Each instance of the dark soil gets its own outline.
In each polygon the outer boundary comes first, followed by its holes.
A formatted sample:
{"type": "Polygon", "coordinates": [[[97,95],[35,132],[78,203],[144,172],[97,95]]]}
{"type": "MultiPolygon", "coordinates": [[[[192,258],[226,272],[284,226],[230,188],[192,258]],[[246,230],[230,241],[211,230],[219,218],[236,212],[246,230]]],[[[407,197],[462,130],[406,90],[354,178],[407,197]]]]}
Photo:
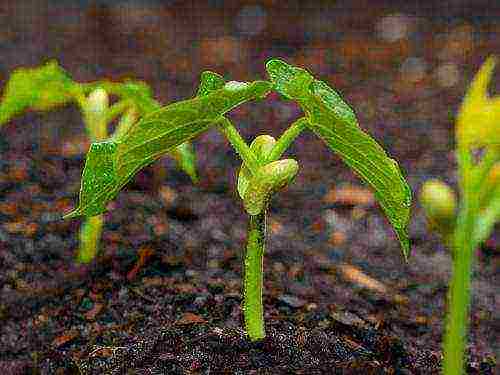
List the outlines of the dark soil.
{"type": "MultiPolygon", "coordinates": [[[[428,232],[420,206],[415,202],[410,231],[413,258],[405,265],[393,232],[367,190],[336,157],[330,155],[320,141],[306,132],[289,152],[302,165],[296,181],[273,200],[270,210],[268,244],[265,260],[265,312],[268,337],[261,343],[249,343],[242,330],[240,281],[242,253],[245,243],[246,218],[235,189],[235,175],[240,164],[226,141],[213,129],[196,140],[201,184],[194,186],[167,158],[140,173],[112,203],[106,217],[101,254],[89,265],[74,265],[80,220],[62,221],[59,216],[75,205],[86,146],[78,113],[73,108],[47,115],[29,114],[0,129],[0,372],[7,374],[127,374],[275,374],[286,373],[309,374],[433,374],[439,371],[447,286],[451,270],[451,258],[436,236],[428,232]]],[[[415,196],[425,178],[438,177],[456,186],[453,146],[453,116],[470,78],[487,55],[496,49],[493,27],[486,19],[476,30],[481,36],[473,55],[455,57],[464,78],[453,88],[439,89],[432,78],[407,85],[392,67],[402,51],[380,47],[389,54],[376,64],[351,61],[329,66],[322,62],[326,41],[296,40],[297,46],[263,40],[267,52],[260,54],[259,46],[247,45],[258,57],[245,62],[249,66],[222,65],[219,71],[235,72],[232,79],[251,79],[249,71],[261,71],[269,52],[306,65],[339,88],[359,114],[360,123],[401,163],[415,196]]],[[[498,230],[477,253],[474,275],[470,333],[467,361],[469,374],[495,374],[500,353],[500,299],[497,292],[500,279],[500,239],[498,230]]],[[[230,115],[248,140],[265,132],[277,136],[299,115],[297,108],[272,95],[263,102],[247,104],[230,115]]],[[[439,58],[425,49],[438,31],[452,30],[456,23],[447,24],[448,29],[434,20],[418,31],[419,41],[410,41],[410,52],[420,48],[432,67],[437,66],[439,58]]],[[[90,32],[87,48],[102,57],[100,75],[121,69],[104,64],[108,40],[90,32]]],[[[184,97],[195,90],[190,76],[167,80],[168,96],[184,97]]],[[[372,33],[350,33],[344,38],[355,37],[377,50],[372,33]]],[[[109,15],[106,9],[95,9],[82,16],[91,20],[109,15]]],[[[6,68],[20,62],[7,53],[6,68]]],[[[174,55],[169,66],[182,66],[180,56],[174,55]]],[[[66,55],[80,56],[67,41],[66,55]]],[[[66,56],[69,71],[79,63],[66,56]]],[[[93,80],[92,73],[83,69],[79,74],[93,80]]],[[[85,39],[78,39],[78,48],[85,50],[85,39]]],[[[164,97],[162,82],[156,89],[164,97]]],[[[64,8],[60,14],[74,14],[64,8]]]]}
{"type": "MultiPolygon", "coordinates": [[[[106,217],[102,254],[90,266],[74,266],[79,221],[60,221],[58,213],[69,210],[78,190],[79,172],[83,162],[82,157],[34,156],[14,142],[2,145],[0,254],[1,270],[1,368],[8,373],[77,373],[77,367],[84,373],[160,373],[290,373],[360,373],[438,373],[443,313],[451,259],[434,237],[427,234],[421,212],[416,209],[411,231],[414,258],[405,266],[392,232],[376,206],[342,203],[325,204],[323,188],[338,180],[355,181],[338,162],[308,160],[311,151],[297,151],[299,160],[310,164],[287,191],[281,193],[271,205],[268,247],[265,260],[265,307],[268,336],[263,343],[251,344],[241,330],[240,289],[241,251],[244,247],[246,219],[226,177],[236,171],[215,168],[201,173],[202,185],[194,188],[183,174],[170,167],[167,182],[161,185],[158,193],[143,189],[153,185],[153,168],[141,174],[116,201],[106,217]],[[322,163],[326,163],[317,179],[311,177],[322,163]]],[[[493,238],[478,255],[473,304],[469,373],[493,373],[494,353],[500,321],[495,310],[495,287],[498,281],[498,239],[493,238]]],[[[223,144],[217,147],[217,155],[225,155],[221,165],[235,165],[234,155],[226,153],[223,144]]],[[[320,143],[306,135],[303,148],[317,147],[320,143]]],[[[198,144],[200,156],[208,153],[206,144],[198,144]]],[[[29,128],[17,128],[16,133],[28,136],[29,128]]],[[[14,125],[4,130],[13,134],[14,125]]]]}

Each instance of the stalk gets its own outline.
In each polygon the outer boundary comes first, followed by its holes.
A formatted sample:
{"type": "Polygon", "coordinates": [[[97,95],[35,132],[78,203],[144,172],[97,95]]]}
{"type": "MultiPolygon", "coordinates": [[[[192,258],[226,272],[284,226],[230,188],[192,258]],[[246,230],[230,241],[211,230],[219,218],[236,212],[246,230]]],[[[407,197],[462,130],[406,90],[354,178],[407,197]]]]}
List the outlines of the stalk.
{"type": "Polygon", "coordinates": [[[88,263],[92,261],[95,257],[99,248],[99,244],[103,226],[104,222],[102,214],[97,216],[89,217],[85,219],[80,230],[80,247],[77,256],[77,263],[88,263]]]}
{"type": "Polygon", "coordinates": [[[257,215],[249,215],[248,237],[244,262],[243,309],[244,319],[247,333],[251,341],[255,341],[262,340],[265,336],[262,293],[263,287],[263,257],[265,249],[266,223],[267,208],[257,215]]]}
{"type": "Polygon", "coordinates": [[[458,158],[463,204],[458,215],[457,223],[453,238],[453,271],[451,283],[448,293],[448,312],[446,322],[446,328],[443,346],[444,353],[443,370],[444,375],[459,375],[464,373],[465,349],[468,334],[472,264],[475,245],[474,239],[475,215],[478,211],[477,186],[474,185],[472,175],[473,165],[471,153],[464,148],[459,147],[458,158]]]}
{"type": "MultiPolygon", "coordinates": [[[[91,142],[97,142],[105,140],[108,136],[107,125],[107,116],[109,104],[107,94],[103,89],[95,89],[85,101],[81,98],[78,102],[82,110],[85,126],[90,138],[91,142]]],[[[80,229],[80,245],[77,256],[77,262],[82,263],[88,263],[94,259],[98,251],[104,220],[102,215],[85,218],[80,229]]]]}
{"type": "Polygon", "coordinates": [[[254,176],[259,166],[259,163],[256,157],[239,133],[233,124],[226,118],[222,117],[218,122],[218,128],[224,135],[228,140],[243,161],[246,166],[254,176]]]}
{"type": "Polygon", "coordinates": [[[280,137],[274,146],[267,158],[265,162],[270,162],[278,160],[283,154],[290,146],[295,139],[306,127],[307,121],[304,117],[294,122],[280,137]]]}
{"type": "Polygon", "coordinates": [[[443,369],[445,375],[455,375],[462,374],[464,370],[464,361],[465,347],[467,339],[470,305],[470,294],[472,265],[474,249],[473,237],[474,231],[474,223],[472,202],[467,202],[459,216],[454,239],[454,243],[453,272],[451,284],[448,292],[449,308],[446,331],[444,342],[444,364],[443,369]]]}

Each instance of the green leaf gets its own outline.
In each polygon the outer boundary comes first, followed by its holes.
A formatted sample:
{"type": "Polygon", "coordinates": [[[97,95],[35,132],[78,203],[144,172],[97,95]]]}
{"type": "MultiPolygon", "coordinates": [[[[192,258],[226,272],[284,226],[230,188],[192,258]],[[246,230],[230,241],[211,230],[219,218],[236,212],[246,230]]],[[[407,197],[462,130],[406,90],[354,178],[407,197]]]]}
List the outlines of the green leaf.
{"type": "Polygon", "coordinates": [[[315,79],[308,73],[303,70],[292,66],[281,60],[271,60],[266,66],[277,91],[289,98],[297,101],[304,111],[308,122],[308,127],[317,135],[324,140],[330,149],[339,154],[343,161],[368,184],[374,189],[375,196],[396,232],[402,247],[405,260],[409,254],[409,242],[407,232],[407,227],[410,215],[411,197],[411,191],[401,172],[397,162],[389,157],[378,143],[360,128],[353,111],[342,99],[338,94],[325,83],[315,79]]]}
{"type": "Polygon", "coordinates": [[[6,86],[0,106],[0,126],[10,120],[10,119],[26,110],[37,110],[41,111],[48,110],[54,107],[65,104],[73,100],[73,95],[78,88],[77,85],[57,63],[56,61],[51,61],[41,67],[26,69],[28,68],[19,68],[13,72],[6,86]]]}
{"type": "Polygon", "coordinates": [[[139,170],[179,145],[193,138],[217,123],[226,112],[247,101],[265,97],[271,89],[270,83],[263,81],[257,81],[252,83],[237,85],[227,85],[204,96],[171,104],[156,111],[147,114],[140,120],[119,140],[94,143],[89,151],[83,173],[79,205],[76,210],[65,216],[66,218],[80,215],[93,216],[104,212],[106,204],[116,196],[120,190],[139,170]]]}
{"type": "MultiPolygon", "coordinates": [[[[161,109],[161,104],[152,97],[152,91],[148,85],[140,81],[127,81],[122,84],[115,84],[114,91],[115,94],[120,96],[133,102],[139,113],[140,117],[157,110],[161,109]]],[[[173,148],[169,153],[171,157],[175,160],[180,168],[191,178],[194,183],[197,183],[198,179],[196,168],[196,156],[193,148],[190,143],[185,143],[173,148]]]]}
{"type": "MultiPolygon", "coordinates": [[[[149,86],[142,82],[138,81],[129,81],[116,87],[115,93],[125,99],[130,99],[137,107],[141,116],[147,113],[152,112],[161,108],[161,104],[152,98],[152,92],[149,86]]],[[[178,146],[170,152],[171,157],[177,162],[179,166],[185,173],[189,175],[194,184],[198,182],[198,177],[196,169],[196,155],[192,146],[189,142],[178,146]]],[[[222,88],[225,83],[224,79],[216,73],[208,71],[201,73],[201,82],[196,96],[200,97],[206,95],[215,90],[222,88]]]]}
{"type": "Polygon", "coordinates": [[[196,96],[199,97],[205,96],[211,92],[220,89],[225,85],[225,81],[223,77],[218,74],[214,72],[208,71],[201,72],[200,83],[196,96]]]}
{"type": "Polygon", "coordinates": [[[153,98],[152,90],[146,83],[141,81],[128,80],[123,83],[118,84],[114,84],[113,93],[120,96],[123,99],[127,99],[133,102],[139,112],[140,116],[144,115],[150,112],[157,110],[161,108],[161,104],[153,98]]]}
{"type": "MultiPolygon", "coordinates": [[[[250,146],[250,150],[254,153],[258,161],[261,166],[263,165],[275,144],[276,140],[272,136],[266,135],[260,135],[254,139],[250,146]]],[[[237,187],[238,192],[241,198],[244,199],[245,193],[248,187],[252,175],[250,171],[247,166],[243,163],[240,169],[238,174],[237,187]]]]}
{"type": "Polygon", "coordinates": [[[315,79],[306,70],[290,65],[283,61],[278,59],[272,59],[266,63],[266,69],[272,81],[275,85],[275,90],[288,99],[296,100],[308,95],[308,85],[315,79]]]}
{"type": "Polygon", "coordinates": [[[193,183],[198,183],[199,179],[196,168],[196,154],[192,145],[190,142],[185,142],[175,148],[170,154],[175,159],[179,166],[191,179],[193,183]]]}
{"type": "MultiPolygon", "coordinates": [[[[196,155],[193,147],[191,143],[185,142],[174,149],[170,154],[177,162],[182,170],[184,170],[190,177],[194,184],[199,180],[196,169],[196,155]]],[[[216,73],[209,71],[204,71],[201,75],[201,81],[197,92],[196,97],[203,97],[214,91],[222,88],[225,84],[224,78],[216,73]]]]}

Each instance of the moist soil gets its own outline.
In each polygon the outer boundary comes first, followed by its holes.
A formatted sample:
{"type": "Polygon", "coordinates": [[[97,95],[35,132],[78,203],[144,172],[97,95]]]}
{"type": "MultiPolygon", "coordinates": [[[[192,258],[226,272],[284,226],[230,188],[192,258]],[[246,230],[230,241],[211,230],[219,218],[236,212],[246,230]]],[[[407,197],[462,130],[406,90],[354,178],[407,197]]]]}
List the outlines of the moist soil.
{"type": "MultiPolygon", "coordinates": [[[[75,265],[80,219],[61,221],[61,215],[75,207],[86,149],[80,114],[71,108],[44,115],[29,113],[0,128],[0,372],[4,374],[359,374],[434,374],[439,372],[447,287],[451,272],[451,256],[435,235],[429,232],[420,206],[415,201],[409,230],[413,253],[408,264],[403,261],[395,236],[372,196],[356,177],[310,133],[304,133],[285,156],[297,158],[301,167],[295,182],[270,202],[265,268],[264,305],[267,336],[261,343],[251,343],[244,334],[241,313],[241,279],[247,220],[234,186],[240,162],[228,144],[214,129],[195,139],[201,181],[196,186],[166,158],[140,172],[108,207],[100,254],[89,265],[75,265]]],[[[473,14],[481,9],[420,7],[425,16],[408,39],[393,43],[377,40],[374,23],[383,15],[375,0],[369,7],[325,13],[335,32],[321,34],[326,22],[306,22],[315,7],[296,8],[285,2],[274,2],[269,18],[274,26],[256,39],[223,38],[212,52],[212,38],[231,17],[222,6],[209,10],[190,6],[162,7],[134,15],[134,7],[115,18],[114,8],[104,6],[86,9],[52,4],[44,14],[36,9],[20,20],[30,5],[3,18],[8,33],[2,33],[2,81],[15,67],[39,65],[46,56],[55,56],[78,81],[138,77],[152,84],[157,98],[164,103],[192,96],[201,69],[211,69],[241,81],[264,76],[264,62],[271,56],[279,56],[311,70],[341,92],[356,110],[362,128],[371,133],[402,166],[415,197],[423,181],[436,176],[456,188],[453,120],[468,83],[486,57],[498,49],[498,28],[493,10],[484,7],[483,19],[460,19],[461,12],[473,14]],[[458,68],[458,83],[442,87],[434,74],[445,61],[458,68]],[[417,63],[422,59],[428,64],[421,70],[417,63]],[[167,16],[155,22],[157,11],[167,16]]],[[[475,254],[467,370],[468,374],[499,374],[500,338],[500,234],[498,230],[475,254]]],[[[247,141],[264,132],[277,137],[300,113],[298,108],[272,94],[262,102],[246,104],[229,114],[247,141]]],[[[19,2],[8,2],[14,10],[19,2]]]]}
{"type": "MultiPolygon", "coordinates": [[[[307,134],[291,150],[303,166],[295,182],[270,203],[264,296],[267,337],[262,342],[251,343],[242,331],[240,274],[247,219],[233,188],[239,161],[216,131],[210,131],[197,142],[201,182],[196,186],[167,159],[141,171],[108,208],[100,255],[89,265],[75,265],[80,220],[63,221],[59,217],[75,205],[84,156],[55,141],[45,144],[36,131],[38,116],[28,115],[22,124],[7,125],[1,146],[0,201],[0,369],[6,374],[106,374],[312,373],[437,374],[441,358],[440,346],[451,257],[427,229],[420,209],[416,203],[410,228],[413,257],[405,265],[394,235],[368,190],[334,157],[329,155],[320,141],[307,134]]],[[[498,232],[476,254],[470,345],[468,349],[468,374],[494,374],[500,323],[495,288],[499,280],[498,232]]],[[[443,160],[441,151],[430,152],[431,160],[408,157],[417,150],[402,145],[398,152],[414,192],[427,176],[438,174],[453,184],[453,157],[443,160]]],[[[60,114],[70,119],[77,115],[69,110],[60,114]]],[[[234,121],[245,121],[237,112],[234,121]]],[[[258,108],[251,104],[246,111],[258,108]]]]}

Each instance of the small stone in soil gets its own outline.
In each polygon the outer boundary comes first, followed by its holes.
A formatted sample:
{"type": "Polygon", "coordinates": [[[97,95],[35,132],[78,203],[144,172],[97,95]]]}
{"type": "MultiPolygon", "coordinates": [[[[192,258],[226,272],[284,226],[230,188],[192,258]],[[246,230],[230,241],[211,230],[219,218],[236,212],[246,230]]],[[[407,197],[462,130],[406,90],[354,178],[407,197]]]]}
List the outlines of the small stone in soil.
{"type": "Polygon", "coordinates": [[[298,297],[291,295],[283,294],[278,297],[278,300],[289,306],[293,308],[299,308],[303,307],[306,303],[306,301],[298,297]]]}

